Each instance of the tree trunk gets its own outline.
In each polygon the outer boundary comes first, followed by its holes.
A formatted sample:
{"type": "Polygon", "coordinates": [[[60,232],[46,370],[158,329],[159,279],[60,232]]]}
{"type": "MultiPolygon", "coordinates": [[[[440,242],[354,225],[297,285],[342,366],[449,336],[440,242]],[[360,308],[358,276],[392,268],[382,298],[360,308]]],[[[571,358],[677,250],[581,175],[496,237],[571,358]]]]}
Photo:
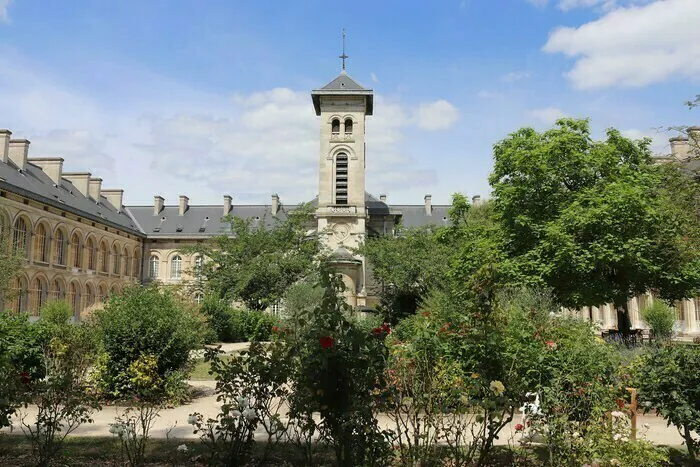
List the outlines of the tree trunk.
{"type": "Polygon", "coordinates": [[[621,306],[616,306],[617,317],[618,323],[618,331],[622,336],[627,337],[631,335],[631,319],[630,321],[628,302],[626,299],[621,306]]]}

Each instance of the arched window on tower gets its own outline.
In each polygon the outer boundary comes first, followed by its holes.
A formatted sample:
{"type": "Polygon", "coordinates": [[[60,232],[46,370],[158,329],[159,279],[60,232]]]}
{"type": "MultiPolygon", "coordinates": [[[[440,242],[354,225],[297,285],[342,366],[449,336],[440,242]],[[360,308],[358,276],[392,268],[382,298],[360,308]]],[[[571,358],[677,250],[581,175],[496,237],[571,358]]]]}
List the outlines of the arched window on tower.
{"type": "Polygon", "coordinates": [[[352,119],[348,118],[345,121],[345,134],[348,135],[352,134],[353,130],[353,123],[352,119]]]}
{"type": "Polygon", "coordinates": [[[332,133],[337,134],[341,133],[340,132],[340,120],[338,119],[333,119],[332,122],[332,127],[331,129],[332,133]]]}
{"type": "Polygon", "coordinates": [[[348,204],[348,157],[346,153],[341,153],[336,156],[335,179],[335,204],[348,204]]]}

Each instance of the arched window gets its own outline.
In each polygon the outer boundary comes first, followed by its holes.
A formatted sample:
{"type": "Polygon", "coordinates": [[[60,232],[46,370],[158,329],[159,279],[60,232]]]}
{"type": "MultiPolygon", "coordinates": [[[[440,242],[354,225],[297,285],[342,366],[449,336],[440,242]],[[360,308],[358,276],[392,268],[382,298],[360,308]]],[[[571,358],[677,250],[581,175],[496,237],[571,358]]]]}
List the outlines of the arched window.
{"type": "Polygon", "coordinates": [[[180,279],[181,277],[182,263],[182,258],[178,255],[177,255],[172,258],[171,263],[171,279],[180,279]]]}
{"type": "Polygon", "coordinates": [[[195,277],[199,278],[202,276],[203,264],[203,256],[199,255],[195,257],[194,266],[194,273],[195,277]]]}
{"type": "Polygon", "coordinates": [[[156,255],[152,255],[149,260],[149,277],[152,279],[157,279],[159,274],[159,259],[156,255]]]}
{"type": "Polygon", "coordinates": [[[132,272],[132,276],[136,278],[138,278],[140,274],[140,264],[141,260],[140,253],[137,248],[134,253],[132,272]]]}
{"type": "Polygon", "coordinates": [[[28,304],[28,288],[26,279],[23,277],[16,277],[13,281],[11,288],[11,298],[14,300],[10,309],[15,313],[20,313],[26,311],[28,304]]]}
{"type": "Polygon", "coordinates": [[[45,283],[41,278],[38,277],[34,279],[31,289],[33,297],[32,302],[32,316],[39,316],[39,312],[46,302],[47,298],[47,287],[45,283]]]}
{"type": "Polygon", "coordinates": [[[93,238],[88,238],[86,243],[87,257],[87,269],[92,270],[96,270],[96,266],[97,258],[96,249],[93,238]]]}
{"type": "Polygon", "coordinates": [[[353,130],[353,123],[352,119],[348,118],[345,121],[345,134],[352,134],[353,130]]]}
{"type": "Polygon", "coordinates": [[[332,130],[331,128],[332,133],[336,133],[336,134],[340,133],[340,120],[338,119],[333,119],[332,122],[332,130]]]}
{"type": "Polygon", "coordinates": [[[105,241],[100,243],[98,263],[100,271],[105,273],[109,271],[109,261],[108,250],[107,245],[105,241]]]}
{"type": "Polygon", "coordinates": [[[72,282],[69,287],[69,290],[67,299],[71,306],[73,313],[76,318],[79,317],[80,307],[80,301],[81,299],[79,286],[74,282],[72,282]]]}
{"type": "Polygon", "coordinates": [[[126,249],[126,245],[122,251],[122,258],[121,275],[123,276],[127,276],[128,274],[129,262],[129,257],[127,247],[126,249]]]}
{"type": "Polygon", "coordinates": [[[34,233],[33,256],[34,261],[48,263],[48,248],[49,240],[47,234],[47,229],[43,223],[39,223],[36,228],[34,233]]]}
{"type": "Polygon", "coordinates": [[[118,245],[113,245],[111,254],[112,260],[112,272],[114,275],[118,275],[120,271],[120,259],[119,250],[117,246],[118,245]]]}
{"type": "Polygon", "coordinates": [[[76,233],[74,233],[71,238],[70,246],[71,248],[71,262],[70,266],[76,268],[80,268],[82,261],[82,246],[80,236],[76,233]]]}
{"type": "Polygon", "coordinates": [[[49,300],[65,300],[65,291],[62,283],[58,279],[54,279],[52,283],[51,288],[49,294],[49,300]]]}
{"type": "Polygon", "coordinates": [[[109,297],[109,293],[108,288],[106,284],[100,284],[98,288],[98,294],[97,301],[98,303],[102,303],[106,301],[109,297]]]}
{"type": "Polygon", "coordinates": [[[66,262],[66,236],[64,232],[60,228],[55,231],[54,246],[54,255],[53,262],[56,264],[65,266],[66,262]]]}
{"type": "Polygon", "coordinates": [[[335,204],[348,204],[348,157],[346,153],[341,153],[336,156],[335,185],[335,204]]]}
{"type": "Polygon", "coordinates": [[[86,287],[86,297],[85,304],[86,308],[93,306],[95,303],[95,292],[94,288],[91,284],[87,284],[86,287]]]}
{"type": "Polygon", "coordinates": [[[15,221],[13,235],[13,246],[14,252],[20,255],[25,258],[28,258],[28,254],[29,250],[28,245],[28,231],[27,224],[24,218],[20,218],[15,221]]]}

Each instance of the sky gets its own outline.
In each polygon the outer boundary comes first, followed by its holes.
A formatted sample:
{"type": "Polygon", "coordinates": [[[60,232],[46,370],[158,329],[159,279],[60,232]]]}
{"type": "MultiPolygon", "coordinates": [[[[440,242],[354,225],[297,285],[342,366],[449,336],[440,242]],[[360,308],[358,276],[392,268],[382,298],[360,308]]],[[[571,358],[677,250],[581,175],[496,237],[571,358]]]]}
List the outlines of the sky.
{"type": "Polygon", "coordinates": [[[103,179],[103,188],[124,188],[126,205],[151,205],[155,194],[164,196],[167,204],[177,204],[179,195],[188,195],[191,204],[221,204],[223,194],[233,195],[235,204],[268,204],[274,192],[288,205],[310,200],[318,193],[319,121],[314,112],[309,91],[323,86],[339,75],[342,29],[347,30],[348,75],[375,93],[374,113],[367,122],[367,188],[373,195],[386,194],[390,204],[421,204],[425,194],[432,194],[434,204],[447,204],[454,192],[488,197],[493,145],[525,125],[544,131],[562,116],[589,118],[595,137],[602,138],[606,128],[614,127],[633,138],[652,137],[655,151],[667,154],[669,133],[659,130],[670,126],[700,124],[700,111],[690,111],[683,103],[700,93],[700,0],[357,0],[352,2],[255,0],[76,0],[61,2],[41,0],[0,0],[0,128],[10,128],[14,137],[31,139],[30,157],[64,157],[64,171],[87,171],[103,179]]]}

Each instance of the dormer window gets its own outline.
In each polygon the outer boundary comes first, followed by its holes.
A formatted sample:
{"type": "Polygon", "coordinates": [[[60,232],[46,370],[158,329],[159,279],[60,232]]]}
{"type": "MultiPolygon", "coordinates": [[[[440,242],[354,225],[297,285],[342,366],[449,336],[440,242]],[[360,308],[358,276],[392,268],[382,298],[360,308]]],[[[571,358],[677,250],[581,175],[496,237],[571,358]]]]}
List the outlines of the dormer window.
{"type": "Polygon", "coordinates": [[[353,123],[352,119],[349,118],[345,120],[345,135],[352,134],[353,130],[353,123]]]}
{"type": "Polygon", "coordinates": [[[340,120],[338,119],[333,119],[332,122],[332,126],[331,131],[336,134],[340,133],[340,120]]]}

